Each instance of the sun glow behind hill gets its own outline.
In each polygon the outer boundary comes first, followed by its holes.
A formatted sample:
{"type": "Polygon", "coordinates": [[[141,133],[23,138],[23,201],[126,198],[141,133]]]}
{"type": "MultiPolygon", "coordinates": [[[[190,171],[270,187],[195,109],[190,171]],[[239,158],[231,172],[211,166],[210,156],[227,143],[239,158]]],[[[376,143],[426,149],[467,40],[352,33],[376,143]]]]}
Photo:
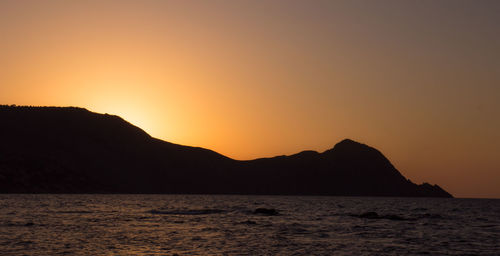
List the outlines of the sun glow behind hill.
{"type": "Polygon", "coordinates": [[[364,1],[277,1],[261,3],[250,1],[215,2],[204,1],[1,1],[0,6],[0,38],[0,65],[0,104],[77,106],[98,112],[118,115],[156,137],[179,144],[207,147],[237,159],[248,159],[295,153],[303,149],[326,150],[345,137],[353,138],[374,146],[386,153],[394,164],[416,183],[433,180],[458,196],[498,197],[500,178],[498,162],[500,119],[491,117],[500,116],[499,37],[498,31],[500,4],[494,1],[479,4],[463,1],[422,2],[364,1]]]}

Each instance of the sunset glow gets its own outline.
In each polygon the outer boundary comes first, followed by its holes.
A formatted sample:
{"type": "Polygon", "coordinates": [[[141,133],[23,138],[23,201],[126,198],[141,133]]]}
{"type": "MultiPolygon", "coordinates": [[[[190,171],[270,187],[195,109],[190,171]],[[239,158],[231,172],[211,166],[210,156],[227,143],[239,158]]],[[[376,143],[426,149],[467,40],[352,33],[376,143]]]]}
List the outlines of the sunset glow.
{"type": "Polygon", "coordinates": [[[381,150],[405,176],[417,183],[428,181],[439,184],[457,197],[500,197],[500,1],[362,1],[28,1],[4,1],[0,3],[0,104],[83,107],[96,112],[118,115],[157,138],[179,144],[204,147],[236,159],[250,159],[297,153],[303,150],[325,151],[344,138],[351,138],[381,150]]]}

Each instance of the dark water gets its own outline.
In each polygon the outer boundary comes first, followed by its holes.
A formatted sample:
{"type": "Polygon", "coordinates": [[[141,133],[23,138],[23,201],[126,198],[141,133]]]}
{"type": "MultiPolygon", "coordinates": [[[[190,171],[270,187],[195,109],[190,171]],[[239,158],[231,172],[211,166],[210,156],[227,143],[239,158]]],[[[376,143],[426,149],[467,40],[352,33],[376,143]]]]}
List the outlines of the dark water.
{"type": "Polygon", "coordinates": [[[456,199],[329,197],[241,196],[180,195],[0,195],[0,255],[223,255],[500,255],[500,200],[456,199]],[[256,208],[272,208],[278,210],[279,215],[254,214],[256,208]]]}

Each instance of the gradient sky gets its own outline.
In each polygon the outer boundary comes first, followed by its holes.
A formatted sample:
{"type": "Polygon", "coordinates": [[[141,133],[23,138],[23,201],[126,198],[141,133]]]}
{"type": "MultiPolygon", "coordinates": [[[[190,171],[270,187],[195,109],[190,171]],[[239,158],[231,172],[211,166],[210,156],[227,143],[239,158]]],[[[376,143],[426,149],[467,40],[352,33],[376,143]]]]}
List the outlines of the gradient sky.
{"type": "Polygon", "coordinates": [[[117,114],[156,137],[175,143],[205,147],[237,159],[248,159],[295,153],[307,149],[325,151],[344,138],[350,138],[375,147],[382,151],[405,176],[415,182],[437,183],[457,197],[500,197],[500,1],[218,1],[48,1],[0,0],[0,104],[77,106],[101,113],[117,114]]]}

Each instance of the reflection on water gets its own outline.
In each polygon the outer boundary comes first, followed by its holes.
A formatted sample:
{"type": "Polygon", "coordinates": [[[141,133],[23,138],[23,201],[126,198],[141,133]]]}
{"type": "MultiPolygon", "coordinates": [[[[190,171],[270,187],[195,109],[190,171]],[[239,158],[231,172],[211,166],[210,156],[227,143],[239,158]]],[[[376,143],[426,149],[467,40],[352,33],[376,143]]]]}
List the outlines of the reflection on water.
{"type": "Polygon", "coordinates": [[[395,198],[327,197],[241,196],[183,195],[0,195],[0,255],[54,255],[58,254],[81,255],[338,255],[500,255],[500,200],[395,198]]]}

